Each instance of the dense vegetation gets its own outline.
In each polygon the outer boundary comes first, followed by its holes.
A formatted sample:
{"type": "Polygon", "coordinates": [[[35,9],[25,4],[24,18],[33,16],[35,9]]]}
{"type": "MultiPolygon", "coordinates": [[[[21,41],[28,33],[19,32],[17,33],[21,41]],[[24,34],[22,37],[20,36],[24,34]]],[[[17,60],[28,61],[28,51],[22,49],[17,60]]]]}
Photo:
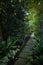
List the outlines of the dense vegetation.
{"type": "Polygon", "coordinates": [[[1,15],[0,22],[0,65],[6,65],[7,63],[10,59],[10,58],[14,58],[15,54],[16,56],[17,51],[21,50],[20,49],[20,47],[23,43],[24,37],[28,34],[30,33],[26,31],[28,31],[28,27],[25,26],[27,26],[26,22],[29,22],[25,20],[27,20],[26,16],[27,18],[27,12],[19,1],[15,0],[3,0],[1,1],[0,2],[0,17],[1,15]]]}
{"type": "MultiPolygon", "coordinates": [[[[43,3],[42,5],[43,1],[42,0],[40,2],[39,0],[37,4],[36,2],[38,1],[34,2],[34,6],[30,9],[30,13],[31,13],[29,17],[30,22],[30,26],[32,26],[34,33],[34,37],[33,42],[34,44],[33,49],[33,53],[31,57],[30,62],[31,62],[30,65],[43,65],[43,14],[42,10],[43,12],[42,6],[43,8],[43,3]]],[[[29,63],[28,62],[28,64],[29,64],[29,63]]]]}
{"type": "MultiPolygon", "coordinates": [[[[33,53],[31,57],[32,61],[30,61],[32,65],[43,65],[43,0],[25,0],[27,1],[23,0],[1,0],[0,3],[0,65],[7,65],[7,63],[10,59],[14,59],[14,57],[16,54],[16,53],[20,51],[20,47],[21,47],[26,36],[32,34],[30,33],[34,32],[34,37],[33,42],[34,44],[33,49],[33,53]]],[[[29,62],[28,64],[30,65],[29,62]]]]}

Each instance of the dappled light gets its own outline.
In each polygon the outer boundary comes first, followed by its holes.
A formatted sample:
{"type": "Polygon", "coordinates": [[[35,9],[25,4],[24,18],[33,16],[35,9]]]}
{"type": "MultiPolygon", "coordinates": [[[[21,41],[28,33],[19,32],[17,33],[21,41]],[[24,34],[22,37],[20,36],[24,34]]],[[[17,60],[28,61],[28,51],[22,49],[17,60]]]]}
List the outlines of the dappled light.
{"type": "Polygon", "coordinates": [[[1,0],[0,3],[0,65],[43,65],[43,0],[1,0]]]}

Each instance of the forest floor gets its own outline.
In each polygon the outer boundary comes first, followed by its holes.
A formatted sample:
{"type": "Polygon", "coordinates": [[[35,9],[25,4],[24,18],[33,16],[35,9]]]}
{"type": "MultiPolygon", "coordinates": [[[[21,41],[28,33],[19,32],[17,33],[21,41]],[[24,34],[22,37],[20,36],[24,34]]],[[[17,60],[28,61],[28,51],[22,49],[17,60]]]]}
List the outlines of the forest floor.
{"type": "Polygon", "coordinates": [[[26,65],[30,57],[30,56],[32,53],[33,41],[34,33],[32,33],[29,40],[28,41],[22,50],[18,57],[18,60],[13,64],[16,65],[26,65]]]}

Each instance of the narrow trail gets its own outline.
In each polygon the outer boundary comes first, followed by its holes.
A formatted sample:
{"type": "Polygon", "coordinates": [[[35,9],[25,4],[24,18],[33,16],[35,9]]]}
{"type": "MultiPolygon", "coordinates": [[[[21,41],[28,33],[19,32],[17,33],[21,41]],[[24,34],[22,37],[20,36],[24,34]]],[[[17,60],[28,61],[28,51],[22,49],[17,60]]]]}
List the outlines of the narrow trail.
{"type": "Polygon", "coordinates": [[[28,58],[32,52],[33,42],[33,40],[32,40],[34,36],[34,33],[32,33],[29,40],[26,44],[24,48],[22,50],[19,56],[18,55],[18,60],[16,61],[14,65],[26,65],[26,64],[28,60],[28,58]]]}

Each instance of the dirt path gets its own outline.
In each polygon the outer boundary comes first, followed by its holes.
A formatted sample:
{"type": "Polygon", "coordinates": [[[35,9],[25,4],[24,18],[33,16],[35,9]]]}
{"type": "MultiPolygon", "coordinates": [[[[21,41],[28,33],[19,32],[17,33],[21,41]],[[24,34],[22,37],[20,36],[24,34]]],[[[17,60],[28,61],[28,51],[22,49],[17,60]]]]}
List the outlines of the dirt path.
{"type": "Polygon", "coordinates": [[[32,53],[33,41],[32,40],[34,36],[34,34],[33,32],[29,40],[26,44],[26,45],[22,50],[19,56],[18,55],[18,60],[16,61],[14,65],[26,65],[26,64],[28,60],[29,55],[32,53]]]}

